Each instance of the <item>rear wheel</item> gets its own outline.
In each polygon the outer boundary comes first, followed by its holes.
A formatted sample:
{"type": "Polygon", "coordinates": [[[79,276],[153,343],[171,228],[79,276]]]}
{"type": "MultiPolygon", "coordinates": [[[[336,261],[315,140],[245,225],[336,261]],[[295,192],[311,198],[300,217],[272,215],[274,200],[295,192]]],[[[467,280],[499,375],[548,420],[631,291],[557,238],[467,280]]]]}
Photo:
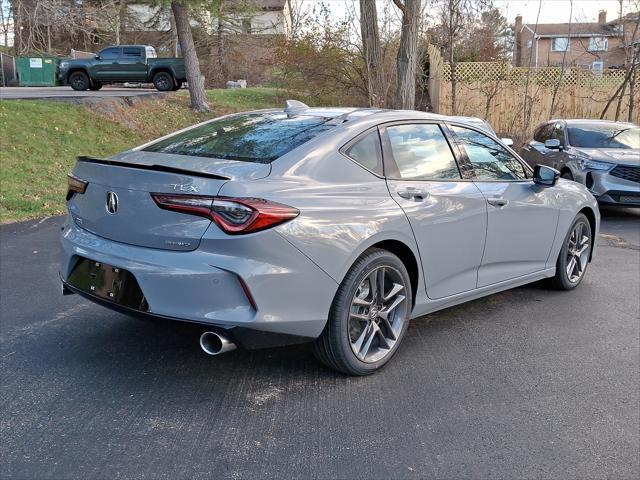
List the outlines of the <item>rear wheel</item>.
{"type": "Polygon", "coordinates": [[[562,290],[570,290],[578,286],[584,277],[589,261],[593,242],[590,223],[584,214],[578,214],[571,227],[566,237],[558,258],[556,266],[556,275],[552,278],[552,282],[555,287],[562,290]]]}
{"type": "Polygon", "coordinates": [[[97,91],[101,89],[103,86],[104,85],[100,82],[94,82],[90,85],[89,89],[93,91],[97,91]]]}
{"type": "Polygon", "coordinates": [[[166,72],[159,72],[154,75],[153,80],[154,87],[159,91],[170,91],[174,89],[175,83],[173,77],[170,73],[166,72]]]}
{"type": "Polygon", "coordinates": [[[83,72],[73,72],[69,77],[69,83],[72,88],[77,91],[83,91],[89,89],[90,85],[89,77],[83,72]]]}
{"type": "Polygon", "coordinates": [[[410,278],[404,265],[398,257],[385,250],[371,249],[363,254],[351,268],[339,288],[332,304],[327,324],[321,335],[314,344],[314,353],[321,362],[333,369],[352,375],[369,375],[386,364],[396,352],[407,330],[412,306],[412,294],[410,278]]]}
{"type": "Polygon", "coordinates": [[[182,87],[183,82],[181,81],[176,81],[175,84],[174,88],[171,90],[175,91],[180,90],[182,87]]]}

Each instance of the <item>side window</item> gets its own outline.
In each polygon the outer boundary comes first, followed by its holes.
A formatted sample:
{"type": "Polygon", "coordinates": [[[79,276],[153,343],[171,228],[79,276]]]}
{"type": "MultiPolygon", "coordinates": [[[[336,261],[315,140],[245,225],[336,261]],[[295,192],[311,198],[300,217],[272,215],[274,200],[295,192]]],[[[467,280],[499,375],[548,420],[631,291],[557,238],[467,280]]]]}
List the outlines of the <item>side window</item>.
{"type": "Polygon", "coordinates": [[[548,139],[551,138],[551,133],[553,128],[553,124],[545,124],[537,129],[534,135],[534,140],[538,142],[543,143],[548,139]]]}
{"type": "Polygon", "coordinates": [[[101,59],[106,60],[110,60],[119,58],[120,54],[120,48],[116,47],[112,47],[104,49],[100,53],[100,55],[101,59]]]}
{"type": "Polygon", "coordinates": [[[462,147],[463,147],[472,166],[476,179],[481,180],[521,180],[527,178],[526,170],[521,162],[499,144],[482,133],[462,127],[451,126],[462,147]]]}
{"type": "Polygon", "coordinates": [[[373,129],[346,150],[345,154],[359,164],[377,174],[383,176],[382,159],[379,135],[377,129],[373,129]]]}
{"type": "Polygon", "coordinates": [[[550,138],[559,140],[561,145],[564,145],[564,131],[561,123],[556,123],[553,128],[553,130],[550,138]]]}
{"type": "Polygon", "coordinates": [[[432,179],[460,179],[460,174],[454,156],[442,131],[438,125],[433,124],[393,125],[386,128],[393,157],[397,166],[396,176],[401,179],[427,180],[432,179]]]}
{"type": "Polygon", "coordinates": [[[126,47],[124,48],[123,49],[123,55],[124,57],[137,58],[142,57],[142,52],[140,48],[136,47],[126,47]]]}

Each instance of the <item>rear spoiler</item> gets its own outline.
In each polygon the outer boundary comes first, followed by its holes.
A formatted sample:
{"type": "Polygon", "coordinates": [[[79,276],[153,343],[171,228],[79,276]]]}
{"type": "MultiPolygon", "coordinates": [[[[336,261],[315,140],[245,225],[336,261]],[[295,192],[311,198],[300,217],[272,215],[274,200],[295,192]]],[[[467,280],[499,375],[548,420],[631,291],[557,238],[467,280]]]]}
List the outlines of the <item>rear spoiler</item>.
{"type": "Polygon", "coordinates": [[[170,173],[181,174],[196,177],[223,180],[230,180],[230,177],[210,173],[196,172],[184,169],[160,165],[150,165],[138,164],[114,160],[101,159],[84,156],[78,156],[76,161],[81,162],[100,164],[129,168],[141,170],[147,170],[170,173]]]}

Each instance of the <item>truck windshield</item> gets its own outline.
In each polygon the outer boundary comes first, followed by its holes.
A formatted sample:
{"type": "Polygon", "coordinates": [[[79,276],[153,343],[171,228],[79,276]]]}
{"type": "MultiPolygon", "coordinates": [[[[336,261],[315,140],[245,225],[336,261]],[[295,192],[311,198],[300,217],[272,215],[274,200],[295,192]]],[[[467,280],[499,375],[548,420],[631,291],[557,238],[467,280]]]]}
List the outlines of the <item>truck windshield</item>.
{"type": "Polygon", "coordinates": [[[258,163],[269,163],[320,134],[335,126],[328,123],[330,118],[307,116],[297,116],[290,119],[285,113],[259,113],[243,114],[212,121],[200,126],[172,136],[147,146],[143,151],[234,160],[258,163]]]}
{"type": "Polygon", "coordinates": [[[627,125],[611,125],[607,124],[597,125],[584,125],[569,126],[568,130],[569,142],[571,146],[585,148],[640,149],[640,128],[627,125]]]}

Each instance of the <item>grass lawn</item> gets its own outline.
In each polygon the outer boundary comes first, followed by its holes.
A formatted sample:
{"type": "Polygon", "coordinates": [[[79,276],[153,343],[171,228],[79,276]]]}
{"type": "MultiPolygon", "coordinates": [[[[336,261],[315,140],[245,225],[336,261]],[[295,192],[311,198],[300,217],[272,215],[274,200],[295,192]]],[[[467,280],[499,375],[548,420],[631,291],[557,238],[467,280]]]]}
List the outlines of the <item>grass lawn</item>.
{"type": "Polygon", "coordinates": [[[5,222],[65,213],[66,176],[72,169],[77,155],[106,157],[192,124],[226,113],[279,106],[284,99],[277,90],[264,88],[233,90],[212,90],[207,92],[213,111],[209,114],[198,114],[190,110],[188,93],[171,94],[165,99],[138,102],[131,106],[101,106],[98,111],[91,111],[84,107],[63,102],[20,100],[0,100],[0,221],[5,222]]]}

